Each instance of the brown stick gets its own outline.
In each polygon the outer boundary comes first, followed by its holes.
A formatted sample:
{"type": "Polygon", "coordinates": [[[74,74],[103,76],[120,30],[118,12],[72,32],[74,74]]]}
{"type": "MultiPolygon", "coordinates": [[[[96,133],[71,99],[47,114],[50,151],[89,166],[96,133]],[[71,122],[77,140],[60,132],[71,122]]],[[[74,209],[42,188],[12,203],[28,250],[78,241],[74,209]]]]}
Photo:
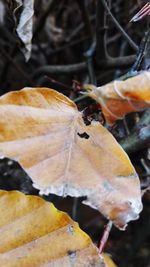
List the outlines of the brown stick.
{"type": "MultiPolygon", "coordinates": [[[[63,74],[80,73],[82,70],[82,72],[87,71],[87,66],[86,62],[83,62],[74,64],[66,65],[47,65],[40,67],[33,73],[32,77],[35,78],[39,76],[39,75],[58,74],[63,74]]],[[[129,56],[122,57],[116,58],[109,58],[108,60],[104,60],[100,61],[99,66],[100,69],[111,69],[119,67],[120,68],[125,68],[131,66],[135,60],[135,55],[133,55],[129,56]]]]}
{"type": "Polygon", "coordinates": [[[106,226],[101,239],[100,241],[99,250],[100,255],[102,253],[104,248],[106,244],[112,227],[112,221],[109,221],[107,225],[106,226]]]}

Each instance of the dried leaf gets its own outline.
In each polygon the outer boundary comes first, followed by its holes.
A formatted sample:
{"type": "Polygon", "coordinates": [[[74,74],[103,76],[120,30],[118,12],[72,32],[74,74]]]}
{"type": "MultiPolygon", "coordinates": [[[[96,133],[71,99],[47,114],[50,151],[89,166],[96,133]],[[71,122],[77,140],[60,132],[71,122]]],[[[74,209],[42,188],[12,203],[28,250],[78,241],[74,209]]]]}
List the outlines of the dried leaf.
{"type": "Polygon", "coordinates": [[[108,254],[105,254],[103,253],[104,260],[106,265],[106,267],[117,267],[112,260],[108,254]]]}
{"type": "Polygon", "coordinates": [[[0,190],[0,214],[1,218],[0,225],[0,260],[1,266],[10,267],[42,267],[72,267],[70,266],[78,267],[82,266],[83,267],[91,266],[100,267],[105,267],[102,257],[99,256],[97,248],[92,243],[91,239],[81,230],[76,222],[75,222],[66,214],[57,210],[53,205],[36,196],[26,196],[16,191],[8,192],[0,190]]]}
{"type": "Polygon", "coordinates": [[[34,0],[24,0],[23,5],[23,10],[20,17],[19,23],[16,30],[20,38],[24,44],[25,46],[23,50],[23,52],[25,56],[26,60],[30,60],[29,59],[31,55],[32,43],[31,45],[32,39],[32,28],[33,24],[32,20],[34,12],[34,0]]]}
{"type": "Polygon", "coordinates": [[[116,226],[123,228],[129,220],[137,219],[138,215],[141,210],[141,196],[139,180],[137,175],[128,157],[110,133],[98,122],[94,122],[90,125],[85,125],[81,114],[74,103],[66,97],[59,93],[51,89],[43,88],[26,88],[20,91],[8,93],[0,98],[0,156],[5,156],[13,159],[19,162],[32,179],[34,187],[38,188],[42,194],[46,194],[53,193],[62,196],[68,195],[78,197],[83,196],[87,196],[85,203],[97,209],[114,222],[116,226]]]}
{"type": "Polygon", "coordinates": [[[28,61],[31,55],[32,43],[32,28],[33,24],[32,20],[34,12],[34,0],[11,0],[7,0],[7,3],[9,7],[13,12],[14,18],[17,24],[16,12],[18,9],[22,7],[22,11],[20,16],[18,25],[16,26],[16,30],[20,39],[21,39],[24,45],[24,48],[22,48],[26,61],[28,61]]]}
{"type": "Polygon", "coordinates": [[[92,86],[90,91],[89,89],[88,95],[95,99],[96,101],[100,103],[103,112],[106,120],[111,126],[116,120],[121,119],[128,113],[138,111],[140,111],[150,106],[150,72],[146,71],[138,75],[128,79],[124,81],[113,81],[113,82],[97,88],[92,86]]]}

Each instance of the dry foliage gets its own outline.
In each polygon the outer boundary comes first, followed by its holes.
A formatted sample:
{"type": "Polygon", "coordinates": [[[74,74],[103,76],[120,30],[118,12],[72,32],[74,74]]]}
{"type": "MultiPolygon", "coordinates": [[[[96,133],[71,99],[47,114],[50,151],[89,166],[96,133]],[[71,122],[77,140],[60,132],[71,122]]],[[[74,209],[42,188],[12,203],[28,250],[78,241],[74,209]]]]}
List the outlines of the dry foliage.
{"type": "MultiPolygon", "coordinates": [[[[103,258],[99,256],[97,248],[93,245],[91,240],[67,214],[59,211],[51,204],[38,197],[32,196],[26,196],[23,194],[16,191],[8,192],[0,190],[0,195],[0,241],[0,265],[3,267],[42,267],[69,267],[73,266],[78,267],[85,267],[89,266],[101,267],[105,267],[103,258]]],[[[106,259],[107,263],[106,267],[112,267],[111,263],[106,259]]]]}
{"type": "Polygon", "coordinates": [[[103,256],[105,261],[106,267],[117,267],[109,256],[109,255],[103,253],[103,256]]]}
{"type": "Polygon", "coordinates": [[[19,37],[23,43],[24,44],[24,48],[22,50],[24,54],[26,60],[30,60],[29,59],[31,55],[32,43],[32,31],[33,23],[34,5],[34,0],[7,0],[7,3],[14,17],[15,23],[16,21],[16,31],[19,37]],[[17,24],[18,17],[17,10],[21,8],[22,8],[21,15],[20,15],[18,23],[17,24]]]}
{"type": "Polygon", "coordinates": [[[113,81],[113,82],[97,88],[92,86],[91,88],[92,90],[88,92],[88,95],[95,99],[96,101],[100,103],[104,115],[106,120],[110,125],[114,123],[116,120],[121,119],[128,113],[142,110],[150,106],[150,72],[146,71],[138,75],[128,79],[124,81],[113,81]]]}
{"type": "Polygon", "coordinates": [[[97,209],[114,222],[116,226],[123,228],[128,221],[136,219],[141,209],[141,197],[139,181],[138,177],[128,157],[110,133],[98,122],[94,122],[87,126],[82,119],[82,114],[78,111],[76,106],[73,102],[63,95],[51,89],[43,88],[25,88],[24,90],[8,93],[0,98],[0,156],[4,156],[9,157],[19,162],[32,179],[35,187],[39,189],[42,194],[46,194],[53,193],[62,196],[70,195],[78,197],[83,196],[87,196],[87,204],[97,209]]]}

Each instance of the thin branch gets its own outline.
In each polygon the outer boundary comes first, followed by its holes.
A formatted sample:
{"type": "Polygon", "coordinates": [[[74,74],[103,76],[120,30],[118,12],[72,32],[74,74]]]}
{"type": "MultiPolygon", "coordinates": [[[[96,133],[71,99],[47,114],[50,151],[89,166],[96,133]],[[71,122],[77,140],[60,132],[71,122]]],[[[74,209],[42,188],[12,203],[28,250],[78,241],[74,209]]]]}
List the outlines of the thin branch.
{"type": "Polygon", "coordinates": [[[89,79],[89,83],[95,84],[96,86],[96,79],[93,64],[93,57],[95,50],[96,44],[95,37],[94,39],[93,34],[90,20],[86,4],[85,0],[77,0],[79,6],[81,10],[82,15],[85,26],[86,33],[90,36],[89,44],[89,48],[88,49],[84,54],[85,58],[86,58],[88,73],[89,79]]]}
{"type": "Polygon", "coordinates": [[[96,85],[96,83],[97,83],[94,69],[93,62],[93,57],[95,52],[96,46],[96,40],[94,39],[91,45],[88,50],[84,53],[85,59],[86,57],[87,66],[89,77],[89,83],[96,85]]]}
{"type": "Polygon", "coordinates": [[[43,27],[44,29],[45,23],[46,21],[48,16],[51,12],[53,9],[54,5],[57,5],[58,1],[57,0],[53,1],[55,0],[50,0],[48,5],[46,9],[37,21],[34,29],[33,35],[33,39],[36,38],[37,38],[37,37],[41,31],[42,29],[43,27]]]}
{"type": "Polygon", "coordinates": [[[143,68],[145,69],[149,69],[150,67],[150,23],[148,26],[147,37],[145,49],[144,59],[143,68]]]}
{"type": "Polygon", "coordinates": [[[8,66],[10,62],[11,63],[17,71],[25,80],[29,82],[30,85],[32,85],[32,79],[30,79],[29,75],[26,73],[24,71],[15,61],[1,46],[0,50],[0,54],[2,54],[7,60],[7,62],[8,66]]]}
{"type": "Polygon", "coordinates": [[[129,136],[123,141],[120,143],[124,150],[129,154],[133,153],[145,148],[150,141],[150,126],[146,126],[148,127],[144,127],[140,130],[135,132],[129,136]]]}
{"type": "MultiPolygon", "coordinates": [[[[40,67],[33,73],[32,77],[34,78],[39,77],[39,75],[58,74],[71,74],[78,73],[82,72],[87,71],[87,66],[86,62],[82,62],[80,63],[65,65],[47,65],[40,67]]],[[[103,60],[99,62],[99,68],[106,69],[111,69],[119,67],[120,68],[126,68],[132,65],[135,60],[135,55],[130,55],[132,56],[128,56],[116,58],[109,58],[109,60],[103,60]]]]}
{"type": "MultiPolygon", "coordinates": [[[[149,30],[145,32],[144,37],[142,39],[141,43],[139,47],[139,51],[138,51],[136,60],[132,68],[132,71],[138,71],[140,69],[142,62],[145,56],[145,61],[146,61],[147,58],[146,51],[149,44],[150,30],[149,28],[149,30]]],[[[143,62],[145,63],[147,62],[143,62]]]]}
{"type": "Polygon", "coordinates": [[[86,4],[85,0],[77,0],[79,6],[81,10],[82,16],[84,22],[85,28],[87,35],[89,35],[92,40],[93,34],[91,24],[88,12],[86,5],[86,4]]]}
{"type": "Polygon", "coordinates": [[[100,241],[99,250],[100,255],[102,253],[105,246],[107,242],[110,232],[112,228],[112,221],[109,221],[105,228],[103,235],[100,241]]]}
{"type": "Polygon", "coordinates": [[[148,144],[150,141],[150,109],[148,109],[144,114],[134,129],[128,137],[120,142],[120,144],[127,153],[130,154],[145,148],[148,144]]]}
{"type": "Polygon", "coordinates": [[[82,62],[80,63],[64,65],[46,65],[38,68],[33,74],[33,78],[39,77],[39,75],[57,74],[65,74],[80,73],[81,71],[83,72],[87,70],[87,66],[86,62],[82,62]]]}
{"type": "Polygon", "coordinates": [[[104,7],[100,0],[97,1],[96,18],[96,58],[97,62],[98,62],[102,60],[106,59],[106,49],[105,44],[106,46],[105,39],[105,32],[106,30],[104,26],[105,22],[105,12],[104,7]]]}
{"type": "Polygon", "coordinates": [[[135,43],[130,37],[124,30],[117,20],[116,19],[110,10],[105,0],[98,0],[101,1],[103,5],[107,11],[115,25],[117,29],[118,29],[128,42],[132,48],[136,51],[138,50],[138,47],[135,43]]]}
{"type": "MultiPolygon", "coordinates": [[[[81,30],[83,30],[85,27],[85,23],[81,22],[82,23],[78,25],[80,26],[78,26],[73,30],[69,36],[66,36],[66,40],[64,41],[69,42],[79,34],[81,30]]],[[[94,15],[89,16],[89,21],[92,22],[96,19],[95,13],[94,15]]],[[[91,37],[92,36],[88,35],[88,38],[91,39],[91,37]]]]}

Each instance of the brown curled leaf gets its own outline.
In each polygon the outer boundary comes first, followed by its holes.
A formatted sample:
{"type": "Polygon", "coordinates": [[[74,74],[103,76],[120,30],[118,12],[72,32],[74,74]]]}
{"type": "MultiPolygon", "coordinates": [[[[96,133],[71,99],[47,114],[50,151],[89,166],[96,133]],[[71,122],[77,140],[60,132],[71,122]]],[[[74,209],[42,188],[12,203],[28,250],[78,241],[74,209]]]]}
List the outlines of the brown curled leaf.
{"type": "Polygon", "coordinates": [[[103,113],[108,124],[112,125],[116,120],[121,119],[127,114],[131,112],[140,111],[150,106],[150,72],[146,71],[145,71],[140,74],[124,81],[113,81],[113,82],[97,88],[92,86],[91,85],[91,90],[89,90],[88,95],[95,99],[98,103],[99,102],[102,108],[103,113]]]}
{"type": "Polygon", "coordinates": [[[93,124],[86,126],[82,118],[82,114],[78,111],[76,106],[73,102],[63,95],[51,89],[45,88],[25,88],[24,90],[8,93],[0,98],[0,156],[4,156],[17,160],[32,179],[34,187],[38,188],[42,194],[46,194],[53,193],[62,196],[68,195],[77,197],[86,196],[87,200],[85,203],[98,210],[113,222],[117,226],[123,229],[128,221],[137,219],[138,215],[141,210],[141,196],[139,180],[137,175],[127,155],[119,145],[111,134],[99,122],[91,122],[93,124]]]}

